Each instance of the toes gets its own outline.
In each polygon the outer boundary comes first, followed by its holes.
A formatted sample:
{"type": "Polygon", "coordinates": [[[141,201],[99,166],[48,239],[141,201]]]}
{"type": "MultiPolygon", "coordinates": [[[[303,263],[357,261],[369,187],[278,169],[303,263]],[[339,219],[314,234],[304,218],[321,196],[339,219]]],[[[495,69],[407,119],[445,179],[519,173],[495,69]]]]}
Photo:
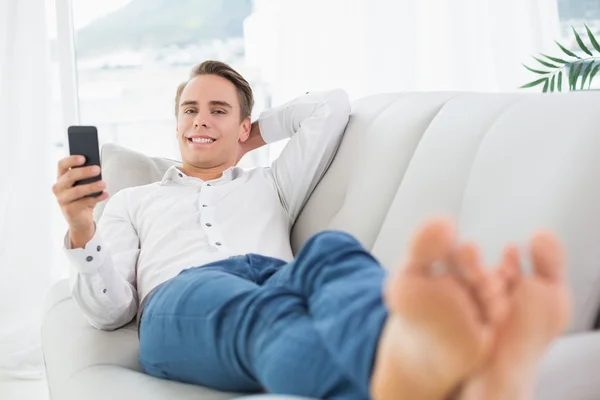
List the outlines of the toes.
{"type": "Polygon", "coordinates": [[[486,271],[481,260],[479,248],[473,243],[459,245],[457,252],[457,267],[462,283],[468,287],[472,297],[479,309],[482,321],[493,324],[499,323],[508,310],[508,287],[520,276],[518,258],[519,254],[516,247],[508,247],[498,268],[493,272],[486,271]]]}
{"type": "Polygon", "coordinates": [[[494,272],[482,284],[478,286],[478,295],[485,306],[489,322],[496,325],[502,322],[507,314],[509,309],[509,296],[513,291],[522,275],[520,265],[520,258],[519,249],[513,245],[508,245],[504,250],[502,254],[500,263],[494,272]]]}
{"type": "Polygon", "coordinates": [[[562,278],[564,271],[564,257],[563,250],[558,238],[553,233],[546,231],[540,231],[532,236],[530,243],[531,255],[531,259],[533,267],[533,273],[539,277],[552,281],[556,281],[562,278]]]}
{"type": "Polygon", "coordinates": [[[503,317],[508,305],[507,286],[505,279],[502,277],[502,273],[499,269],[488,275],[479,287],[477,293],[485,307],[486,313],[487,321],[493,324],[497,323],[503,317]]]}
{"type": "Polygon", "coordinates": [[[441,217],[429,219],[417,232],[409,249],[408,265],[406,267],[406,272],[416,273],[429,274],[433,264],[437,261],[446,260],[451,253],[455,243],[456,237],[456,233],[454,225],[449,219],[441,217]]]}
{"type": "Polygon", "coordinates": [[[507,292],[511,292],[522,275],[521,266],[521,259],[519,250],[516,245],[510,244],[503,251],[498,272],[499,276],[505,283],[507,292]]]}
{"type": "Polygon", "coordinates": [[[482,264],[479,249],[474,243],[466,243],[460,245],[457,251],[456,258],[456,267],[460,276],[470,288],[477,288],[481,280],[485,274],[482,264]]]}
{"type": "Polygon", "coordinates": [[[474,243],[465,243],[458,246],[455,262],[455,274],[460,282],[468,291],[479,312],[480,317],[482,321],[489,321],[491,312],[491,302],[482,295],[482,292],[488,291],[489,285],[489,280],[488,273],[484,270],[481,259],[479,249],[474,243]]]}

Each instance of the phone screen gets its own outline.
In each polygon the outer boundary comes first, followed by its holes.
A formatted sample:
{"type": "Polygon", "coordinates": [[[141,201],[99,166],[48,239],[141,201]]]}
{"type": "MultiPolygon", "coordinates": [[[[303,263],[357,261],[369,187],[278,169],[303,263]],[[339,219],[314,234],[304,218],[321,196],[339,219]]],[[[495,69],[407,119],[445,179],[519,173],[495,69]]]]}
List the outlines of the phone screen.
{"type": "MultiPolygon", "coordinates": [[[[70,155],[80,155],[85,157],[85,163],[80,167],[95,165],[100,166],[100,154],[97,128],[93,126],[70,126],[68,129],[68,138],[70,155]]],[[[99,176],[88,178],[75,182],[75,186],[86,184],[98,181],[102,179],[101,174],[99,176]]],[[[96,197],[102,193],[100,192],[89,195],[96,197]]]]}

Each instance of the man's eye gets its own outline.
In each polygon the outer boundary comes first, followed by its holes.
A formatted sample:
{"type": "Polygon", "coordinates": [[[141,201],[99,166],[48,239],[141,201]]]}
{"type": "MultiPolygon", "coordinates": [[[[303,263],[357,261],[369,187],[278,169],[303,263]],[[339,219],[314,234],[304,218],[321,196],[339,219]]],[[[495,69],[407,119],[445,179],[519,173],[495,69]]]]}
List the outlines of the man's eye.
{"type": "Polygon", "coordinates": [[[189,114],[197,112],[193,109],[188,109],[184,111],[185,114],[189,114]]]}
{"type": "Polygon", "coordinates": [[[224,114],[226,113],[222,110],[213,110],[212,113],[215,114],[224,114]]]}

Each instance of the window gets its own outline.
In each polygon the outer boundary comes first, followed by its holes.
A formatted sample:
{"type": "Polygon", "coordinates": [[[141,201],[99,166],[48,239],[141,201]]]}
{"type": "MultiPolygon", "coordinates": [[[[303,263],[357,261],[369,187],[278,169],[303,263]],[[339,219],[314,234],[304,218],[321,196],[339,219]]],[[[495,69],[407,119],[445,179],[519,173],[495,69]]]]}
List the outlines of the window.
{"type": "MultiPolygon", "coordinates": [[[[585,30],[584,25],[588,26],[596,38],[600,38],[600,2],[597,0],[558,0],[559,14],[560,19],[562,40],[559,41],[572,51],[578,54],[583,58],[587,60],[583,62],[585,70],[587,65],[594,62],[588,55],[582,52],[576,40],[572,31],[573,26],[580,34],[585,43],[589,43],[585,30]]],[[[600,81],[596,78],[592,84],[591,89],[600,89],[600,81]]]]}
{"type": "MultiPolygon", "coordinates": [[[[572,38],[572,33],[571,26],[573,26],[577,29],[581,28],[586,23],[595,34],[600,34],[600,2],[597,0],[558,0],[559,15],[561,24],[561,31],[564,38],[572,38]]],[[[578,49],[577,44],[574,39],[569,44],[572,49],[578,49]]]]}
{"type": "MultiPolygon", "coordinates": [[[[211,58],[228,62],[248,79],[254,90],[256,103],[253,118],[273,104],[278,104],[308,90],[344,87],[353,99],[380,92],[442,89],[465,90],[514,90],[523,82],[513,68],[520,68],[521,54],[530,54],[529,50],[513,51],[513,37],[502,30],[511,23],[498,22],[499,28],[464,43],[476,49],[487,47],[485,40],[491,40],[497,54],[473,58],[473,73],[460,73],[464,62],[447,49],[441,52],[435,35],[472,39],[469,29],[478,30],[487,23],[485,11],[495,3],[472,10],[465,4],[461,6],[470,13],[454,10],[438,10],[436,18],[452,18],[453,24],[439,23],[439,31],[419,28],[430,25],[429,8],[413,2],[387,2],[373,9],[368,1],[325,0],[284,1],[276,0],[105,0],[61,0],[72,4],[76,59],[78,123],[98,126],[101,143],[113,142],[152,156],[179,158],[175,135],[174,98],[177,85],[187,78],[192,65],[211,58]],[[493,67],[498,59],[506,60],[506,67],[493,67]],[[438,64],[434,70],[428,61],[431,54],[438,64]],[[427,33],[413,39],[414,31],[427,33]]],[[[572,48],[577,46],[568,30],[571,25],[582,27],[584,21],[600,35],[600,3],[596,0],[556,0],[559,7],[563,36],[572,48]]],[[[243,160],[242,166],[265,165],[279,153],[285,143],[278,143],[243,160]]],[[[518,34],[518,43],[540,43],[537,31],[524,24],[518,34]]],[[[509,21],[528,21],[527,14],[514,20],[509,12],[502,16],[509,21]]],[[[56,141],[66,151],[63,132],[58,132],[56,141]]],[[[541,13],[532,7],[527,7],[530,13],[541,13]]],[[[461,44],[457,51],[466,52],[461,44]]]]}
{"type": "MultiPolygon", "coordinates": [[[[231,65],[247,78],[255,91],[255,118],[270,102],[259,76],[245,64],[244,21],[252,12],[252,0],[231,0],[181,1],[159,0],[149,3],[144,0],[113,0],[100,2],[93,0],[72,0],[75,33],[80,124],[97,126],[101,143],[112,142],[149,155],[179,159],[179,152],[175,135],[174,99],[177,86],[188,77],[192,65],[207,59],[218,59],[231,65]]],[[[245,160],[248,166],[261,160],[245,160]]]]}

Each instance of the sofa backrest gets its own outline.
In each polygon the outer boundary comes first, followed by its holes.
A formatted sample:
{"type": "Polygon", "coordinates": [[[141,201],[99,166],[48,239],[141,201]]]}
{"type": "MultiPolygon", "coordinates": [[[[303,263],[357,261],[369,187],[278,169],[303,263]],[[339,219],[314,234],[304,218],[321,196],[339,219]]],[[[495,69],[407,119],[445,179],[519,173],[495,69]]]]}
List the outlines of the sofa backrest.
{"type": "MultiPolygon", "coordinates": [[[[125,188],[139,186],[155,182],[160,181],[169,167],[173,165],[180,165],[181,163],[177,161],[158,157],[150,157],[143,154],[112,143],[108,143],[102,146],[101,153],[102,176],[107,185],[107,192],[112,195],[125,188]]],[[[96,220],[99,220],[109,199],[98,204],[94,210],[94,216],[96,220]]]]}
{"type": "MultiPolygon", "coordinates": [[[[600,156],[600,92],[584,92],[563,94],[490,94],[433,92],[378,95],[355,101],[344,139],[332,164],[306,204],[293,229],[291,239],[295,251],[313,234],[324,229],[340,229],[355,235],[390,270],[398,267],[412,233],[424,220],[437,213],[455,217],[462,239],[477,241],[481,246],[485,262],[494,266],[505,243],[514,242],[525,246],[534,229],[545,228],[554,230],[565,243],[569,265],[568,274],[573,294],[574,311],[571,332],[586,331],[593,327],[600,303],[600,156]]],[[[125,187],[158,181],[174,161],[147,157],[115,145],[106,144],[102,152],[103,174],[111,194],[125,187]]],[[[100,204],[95,211],[97,219],[101,214],[104,205],[100,204]]]]}
{"type": "Polygon", "coordinates": [[[525,246],[530,235],[538,228],[552,229],[564,241],[568,259],[568,277],[573,291],[574,313],[570,331],[586,331],[593,327],[600,303],[600,92],[581,92],[565,94],[509,94],[431,93],[379,95],[361,100],[353,105],[352,117],[335,159],[303,210],[292,232],[292,241],[295,251],[313,233],[323,229],[339,229],[353,233],[390,270],[398,267],[413,231],[427,218],[437,213],[455,217],[462,239],[480,242],[485,262],[492,266],[497,262],[502,248],[510,241],[525,246]]]}

